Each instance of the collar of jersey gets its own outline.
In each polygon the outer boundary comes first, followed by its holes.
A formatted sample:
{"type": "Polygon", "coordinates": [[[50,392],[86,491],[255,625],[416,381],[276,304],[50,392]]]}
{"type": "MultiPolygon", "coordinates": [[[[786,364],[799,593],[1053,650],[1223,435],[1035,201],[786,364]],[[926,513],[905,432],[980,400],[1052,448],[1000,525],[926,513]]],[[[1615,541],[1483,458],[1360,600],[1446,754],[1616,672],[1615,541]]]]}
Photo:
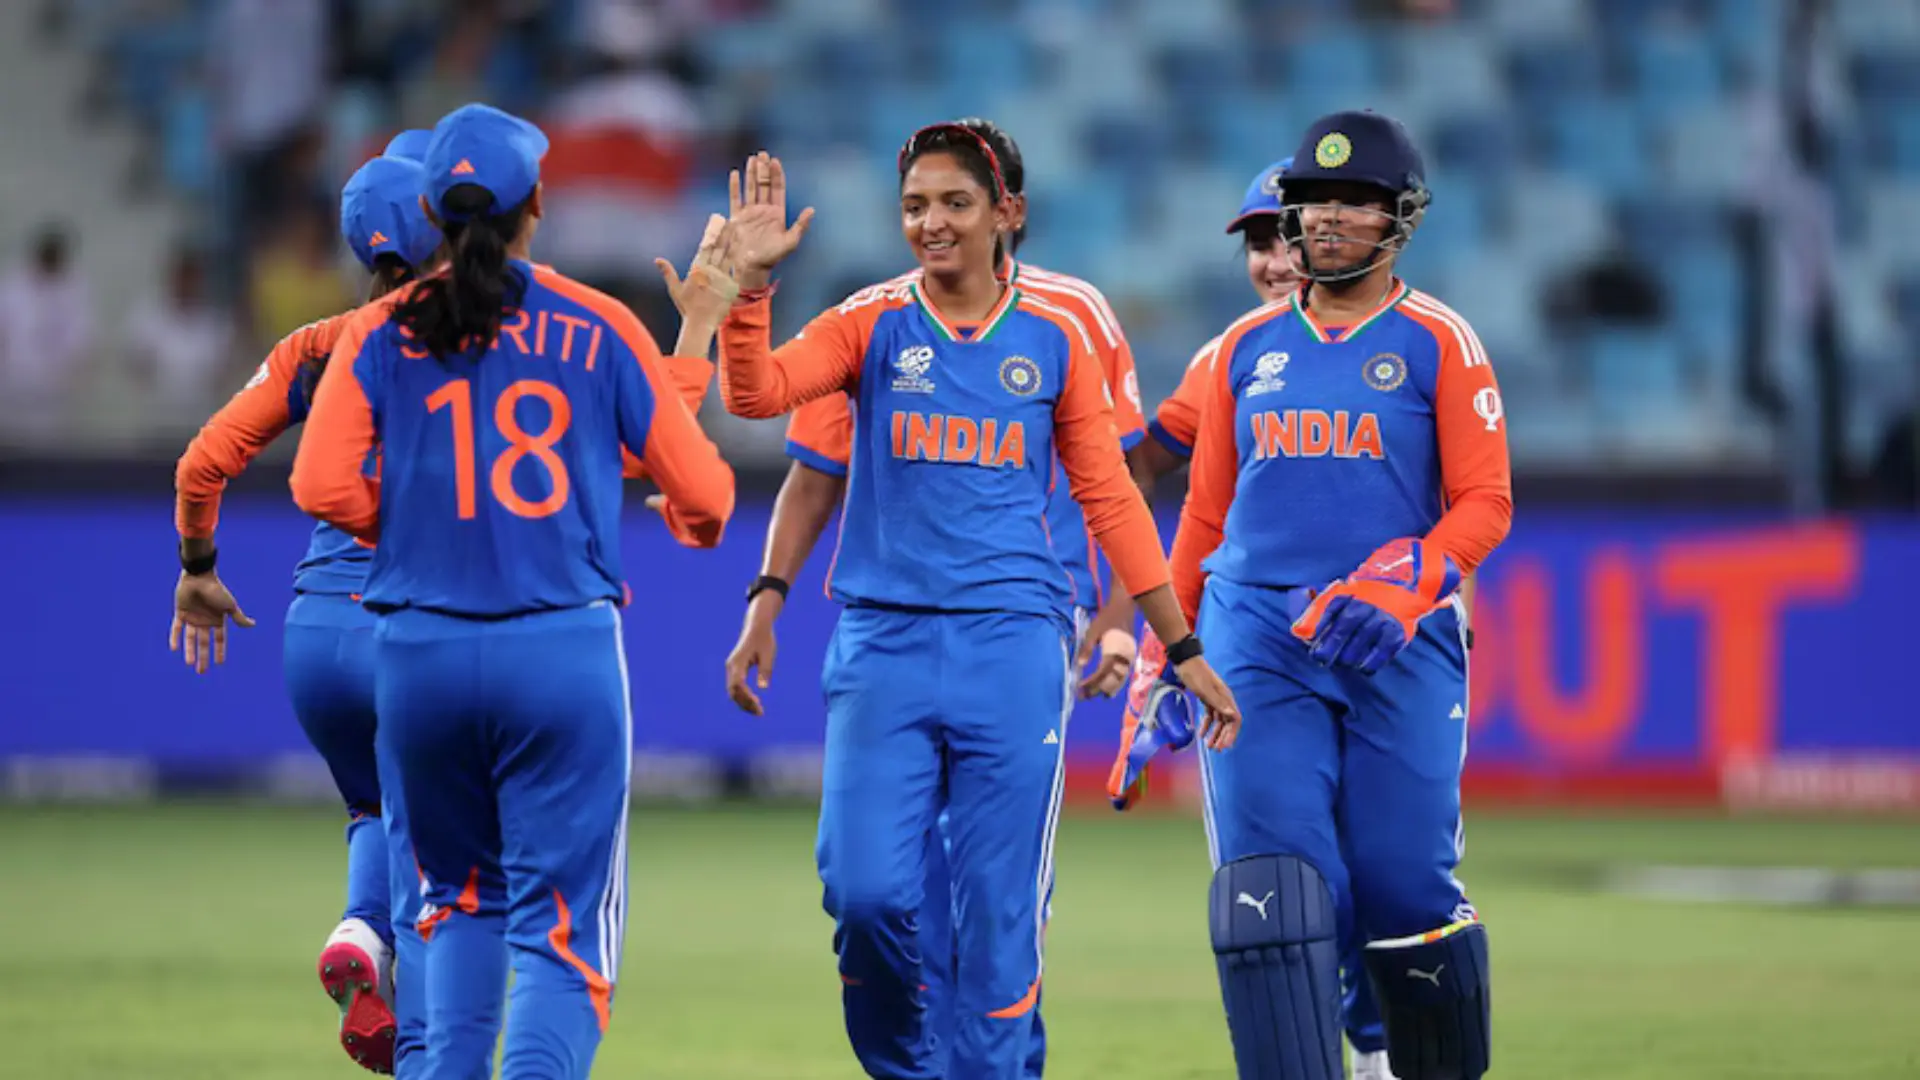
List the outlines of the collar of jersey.
{"type": "Polygon", "coordinates": [[[1398,305],[1411,291],[1405,282],[1396,278],[1386,297],[1377,308],[1336,335],[1330,333],[1320,325],[1307,308],[1307,291],[1303,289],[1294,293],[1292,299],[1292,307],[1300,320],[1317,342],[1322,344],[1352,341],[1363,330],[1398,305]]]}
{"type": "Polygon", "coordinates": [[[964,337],[928,301],[921,289],[920,282],[916,281],[909,285],[909,290],[916,305],[931,326],[947,341],[964,344],[976,344],[986,342],[1003,322],[1016,305],[1021,294],[1018,288],[1010,286],[1005,290],[1000,301],[980,323],[980,331],[969,337],[964,337]]]}

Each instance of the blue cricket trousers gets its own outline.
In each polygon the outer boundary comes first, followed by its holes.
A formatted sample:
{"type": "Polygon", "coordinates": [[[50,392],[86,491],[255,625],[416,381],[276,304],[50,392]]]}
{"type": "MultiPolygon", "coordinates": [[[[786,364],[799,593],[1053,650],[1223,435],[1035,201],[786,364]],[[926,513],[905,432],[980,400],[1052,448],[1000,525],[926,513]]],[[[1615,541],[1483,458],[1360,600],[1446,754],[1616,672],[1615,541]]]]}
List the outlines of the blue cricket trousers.
{"type": "Polygon", "coordinates": [[[871,1077],[1016,1080],[1024,1067],[1041,977],[1045,902],[1052,881],[1052,850],[1063,786],[1066,725],[1073,701],[1069,629],[1063,620],[1014,613],[937,613],[854,607],[843,612],[830,644],[823,679],[828,718],[819,841],[820,871],[835,932],[848,1036],[862,1066],[871,1077]],[[953,904],[956,981],[950,992],[956,1017],[951,1048],[937,1047],[929,1029],[919,934],[923,905],[953,904]],[[926,895],[928,843],[943,804],[947,810],[951,897],[926,895]]]}
{"type": "Polygon", "coordinates": [[[418,971],[422,962],[419,936],[412,926],[419,905],[413,854],[382,763],[377,760],[374,661],[375,617],[348,595],[301,593],[290,603],[285,623],[283,668],[292,706],[305,734],[326,763],[349,812],[346,902],[342,918],[362,918],[396,949],[396,1018],[395,1073],[406,1080],[424,1059],[416,1056],[423,1047],[425,1022],[420,979],[404,973],[418,971]]]}
{"type": "Polygon", "coordinates": [[[1345,1024],[1350,1042],[1362,1052],[1384,1049],[1384,1030],[1360,960],[1365,941],[1425,933],[1473,913],[1455,872],[1461,852],[1460,780],[1468,732],[1466,651],[1458,608],[1450,605],[1422,619],[1417,637],[1396,659],[1372,676],[1316,663],[1289,628],[1308,603],[1307,589],[1274,589],[1229,582],[1216,575],[1209,579],[1198,620],[1210,661],[1236,697],[1245,719],[1235,746],[1221,753],[1201,748],[1206,833],[1214,866],[1254,854],[1291,854],[1312,863],[1334,892],[1342,942],[1345,1024]]]}
{"type": "Polygon", "coordinates": [[[408,608],[385,614],[376,633],[376,681],[381,755],[390,762],[423,877],[427,1034],[424,1074],[438,1080],[490,1078],[509,966],[514,979],[501,1075],[519,1080],[585,1079],[610,1016],[625,920],[626,828],[631,755],[631,720],[619,614],[610,603],[481,621],[408,608]]]}

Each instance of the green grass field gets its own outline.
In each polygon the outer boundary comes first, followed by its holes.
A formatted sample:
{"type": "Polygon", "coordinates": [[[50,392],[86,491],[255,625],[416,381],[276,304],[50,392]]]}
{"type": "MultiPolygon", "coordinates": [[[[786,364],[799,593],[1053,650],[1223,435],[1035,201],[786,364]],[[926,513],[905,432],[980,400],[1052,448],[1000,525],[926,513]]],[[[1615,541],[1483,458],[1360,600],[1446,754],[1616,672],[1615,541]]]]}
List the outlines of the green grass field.
{"type": "MultiPolygon", "coordinates": [[[[1675,903],[1602,895],[1587,885],[1592,869],[1616,860],[1758,865],[1920,866],[1920,832],[1912,823],[1481,817],[1471,820],[1465,876],[1491,929],[1496,977],[1496,1077],[1605,1080],[1920,1077],[1920,912],[1675,903]]],[[[332,1009],[313,980],[310,962],[339,913],[340,820],[324,811],[222,803],[100,809],[0,809],[0,1077],[313,1080],[362,1076],[331,1040],[332,1009]]],[[[839,1022],[838,986],[811,862],[812,813],[793,809],[639,810],[634,814],[630,921],[619,1006],[595,1075],[696,1080],[857,1077],[839,1022]]],[[[1169,1080],[1232,1075],[1204,926],[1207,865],[1197,821],[1084,812],[1063,824],[1046,1000],[1056,1080],[1169,1080]]]]}

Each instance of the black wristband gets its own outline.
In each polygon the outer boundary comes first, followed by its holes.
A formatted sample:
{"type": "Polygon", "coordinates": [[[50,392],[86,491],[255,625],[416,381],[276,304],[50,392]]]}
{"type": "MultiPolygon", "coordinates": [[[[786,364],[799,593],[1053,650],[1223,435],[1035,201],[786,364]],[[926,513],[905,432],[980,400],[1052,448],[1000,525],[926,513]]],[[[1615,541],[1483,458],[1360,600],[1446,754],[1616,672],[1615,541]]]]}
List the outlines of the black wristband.
{"type": "Polygon", "coordinates": [[[746,594],[746,598],[749,603],[762,591],[776,591],[784,601],[788,597],[790,585],[785,580],[773,575],[761,575],[752,583],[746,594]]]}
{"type": "Polygon", "coordinates": [[[1202,644],[1197,635],[1190,633],[1189,635],[1167,647],[1166,654],[1169,665],[1177,666],[1202,655],[1203,651],[1202,644]]]}
{"type": "Polygon", "coordinates": [[[217,549],[208,552],[202,556],[190,559],[183,554],[180,558],[181,567],[184,573],[195,576],[211,572],[215,567],[217,560],[217,549]]]}

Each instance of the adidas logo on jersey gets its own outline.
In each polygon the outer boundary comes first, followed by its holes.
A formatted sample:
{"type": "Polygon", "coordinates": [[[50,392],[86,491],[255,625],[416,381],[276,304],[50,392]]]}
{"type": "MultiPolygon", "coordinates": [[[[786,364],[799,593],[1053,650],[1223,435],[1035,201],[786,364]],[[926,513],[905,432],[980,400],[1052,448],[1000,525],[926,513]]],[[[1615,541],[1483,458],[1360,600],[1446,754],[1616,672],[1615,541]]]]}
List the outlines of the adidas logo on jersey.
{"type": "Polygon", "coordinates": [[[1466,715],[1463,705],[1457,702],[1453,707],[1449,716],[1450,720],[1460,720],[1465,719],[1466,715]]]}

